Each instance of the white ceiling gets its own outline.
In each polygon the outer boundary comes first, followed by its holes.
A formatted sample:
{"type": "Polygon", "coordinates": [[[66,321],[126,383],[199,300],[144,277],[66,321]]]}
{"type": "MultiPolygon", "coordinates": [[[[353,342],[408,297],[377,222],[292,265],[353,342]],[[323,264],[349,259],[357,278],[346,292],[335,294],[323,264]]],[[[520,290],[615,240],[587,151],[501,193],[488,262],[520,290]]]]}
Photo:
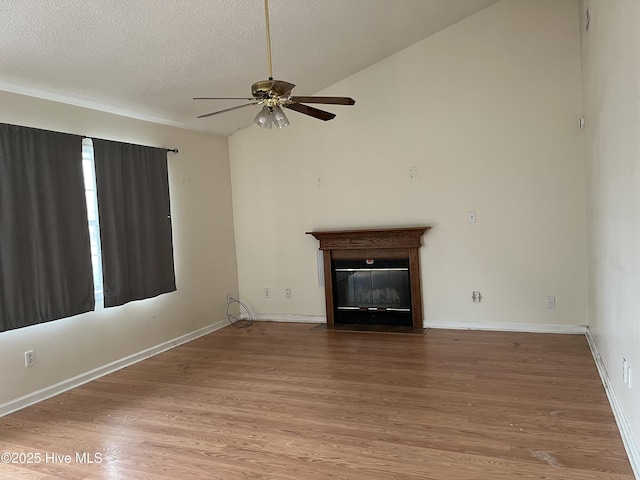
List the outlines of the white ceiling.
{"type": "MultiPolygon", "coordinates": [[[[214,134],[228,135],[251,124],[259,107],[254,106],[203,119],[195,119],[198,115],[234,106],[243,102],[229,101],[193,101],[193,96],[251,97],[250,84],[268,77],[263,0],[0,0],[0,89],[36,96],[214,134]]],[[[269,0],[274,77],[297,85],[294,95],[310,95],[496,2],[492,0],[269,0]]],[[[353,107],[330,107],[336,113],[353,107]]],[[[297,114],[291,111],[292,122],[297,114]]]]}

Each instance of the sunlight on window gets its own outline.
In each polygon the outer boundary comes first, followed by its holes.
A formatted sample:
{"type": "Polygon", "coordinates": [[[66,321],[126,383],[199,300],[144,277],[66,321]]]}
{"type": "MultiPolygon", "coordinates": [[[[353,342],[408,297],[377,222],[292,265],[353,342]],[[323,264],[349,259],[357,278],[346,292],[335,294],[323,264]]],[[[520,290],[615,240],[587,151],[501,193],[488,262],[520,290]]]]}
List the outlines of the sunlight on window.
{"type": "Polygon", "coordinates": [[[90,237],[91,253],[94,284],[94,291],[97,309],[103,307],[103,284],[99,221],[97,203],[97,194],[95,172],[95,168],[92,139],[84,138],[82,144],[82,159],[88,219],[88,225],[90,237]]]}

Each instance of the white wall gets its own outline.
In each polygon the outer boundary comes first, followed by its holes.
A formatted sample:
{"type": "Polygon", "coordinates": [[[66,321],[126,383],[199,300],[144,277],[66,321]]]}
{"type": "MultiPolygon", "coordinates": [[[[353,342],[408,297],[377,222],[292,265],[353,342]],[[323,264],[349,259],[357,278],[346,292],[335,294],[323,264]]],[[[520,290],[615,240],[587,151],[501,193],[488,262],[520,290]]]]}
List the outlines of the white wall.
{"type": "Polygon", "coordinates": [[[253,126],[229,137],[240,293],[258,315],[324,315],[323,289],[318,287],[316,264],[317,241],[305,231],[327,229],[431,225],[421,249],[426,323],[573,325],[586,325],[584,169],[578,119],[581,114],[581,91],[577,0],[505,0],[330,87],[323,94],[353,96],[356,106],[326,108],[339,114],[335,120],[325,123],[287,111],[292,126],[279,130],[266,130],[253,126]],[[546,310],[545,295],[557,296],[557,309],[546,310]],[[484,298],[480,304],[471,303],[472,290],[480,290],[484,298]],[[467,210],[477,210],[477,224],[467,224],[467,210]],[[284,299],[284,288],[293,288],[293,299],[284,299]],[[263,298],[263,287],[271,287],[272,299],[263,298]],[[417,167],[418,177],[410,178],[410,168],[417,167]]]}
{"type": "Polygon", "coordinates": [[[168,159],[177,291],[150,299],[25,328],[0,333],[0,405],[67,379],[225,319],[226,292],[237,294],[237,282],[227,141],[225,139],[20,95],[0,92],[0,122],[53,130],[152,146],[178,148],[179,155],[169,154],[168,159]],[[24,368],[24,351],[35,349],[36,366],[24,368]]]}
{"type": "Polygon", "coordinates": [[[640,3],[636,0],[593,0],[580,2],[581,15],[584,19],[589,5],[591,20],[589,30],[581,29],[584,107],[586,119],[585,151],[588,168],[588,220],[589,310],[589,325],[637,445],[640,440],[640,35],[640,3]],[[632,389],[625,386],[622,377],[622,357],[627,359],[632,367],[632,389]]]}

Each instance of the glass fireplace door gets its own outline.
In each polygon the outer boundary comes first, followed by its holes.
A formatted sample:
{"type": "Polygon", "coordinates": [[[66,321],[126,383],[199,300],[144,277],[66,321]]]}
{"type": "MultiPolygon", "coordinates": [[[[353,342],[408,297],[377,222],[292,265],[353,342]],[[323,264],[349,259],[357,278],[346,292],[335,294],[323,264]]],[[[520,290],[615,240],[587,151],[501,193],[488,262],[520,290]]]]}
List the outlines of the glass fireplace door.
{"type": "Polygon", "coordinates": [[[410,326],[411,308],[411,299],[408,260],[403,259],[377,260],[339,260],[334,262],[334,275],[336,322],[341,323],[400,324],[405,324],[408,318],[410,326]]]}

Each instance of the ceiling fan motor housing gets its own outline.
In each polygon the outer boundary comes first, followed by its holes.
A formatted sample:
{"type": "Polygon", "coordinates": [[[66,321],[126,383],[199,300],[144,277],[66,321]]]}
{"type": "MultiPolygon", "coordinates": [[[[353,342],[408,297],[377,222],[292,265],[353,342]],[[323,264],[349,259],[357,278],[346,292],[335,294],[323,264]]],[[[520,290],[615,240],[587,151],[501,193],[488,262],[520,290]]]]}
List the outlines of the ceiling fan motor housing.
{"type": "Polygon", "coordinates": [[[263,80],[256,82],[252,85],[252,94],[254,98],[259,99],[289,96],[295,85],[285,81],[270,79],[272,80],[263,80]]]}

